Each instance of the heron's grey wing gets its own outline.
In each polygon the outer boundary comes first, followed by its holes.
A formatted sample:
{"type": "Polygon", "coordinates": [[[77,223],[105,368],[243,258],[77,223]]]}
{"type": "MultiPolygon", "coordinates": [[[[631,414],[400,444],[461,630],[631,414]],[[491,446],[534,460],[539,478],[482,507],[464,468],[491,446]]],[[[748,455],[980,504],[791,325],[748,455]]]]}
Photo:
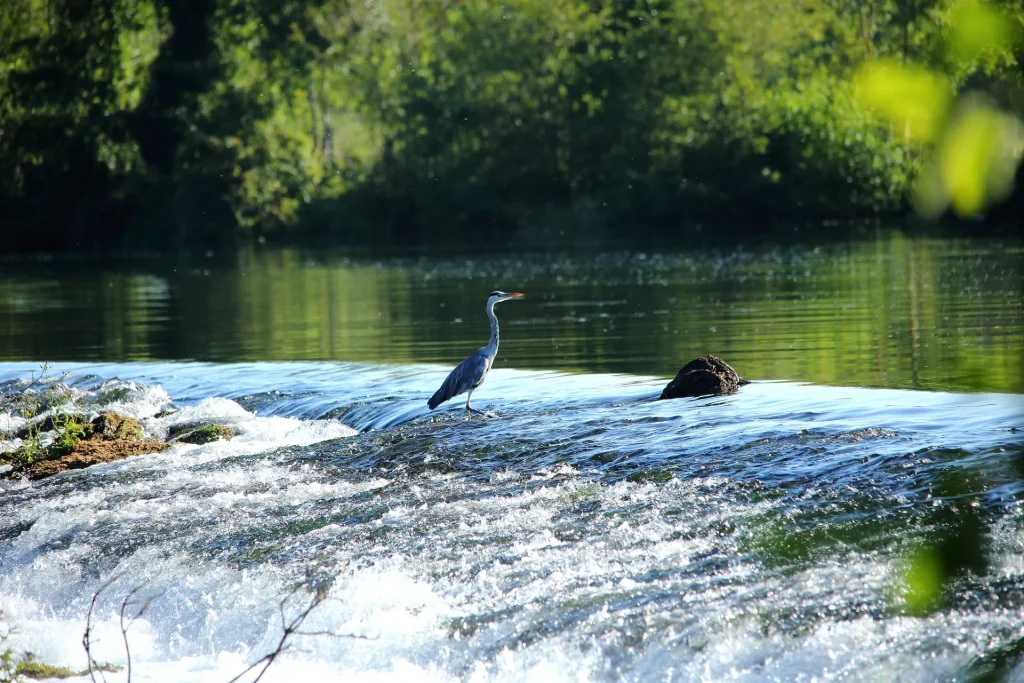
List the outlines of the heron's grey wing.
{"type": "Polygon", "coordinates": [[[442,403],[477,386],[481,382],[489,367],[488,358],[479,350],[467,358],[452,370],[441,386],[428,401],[428,406],[432,410],[442,403]]]}

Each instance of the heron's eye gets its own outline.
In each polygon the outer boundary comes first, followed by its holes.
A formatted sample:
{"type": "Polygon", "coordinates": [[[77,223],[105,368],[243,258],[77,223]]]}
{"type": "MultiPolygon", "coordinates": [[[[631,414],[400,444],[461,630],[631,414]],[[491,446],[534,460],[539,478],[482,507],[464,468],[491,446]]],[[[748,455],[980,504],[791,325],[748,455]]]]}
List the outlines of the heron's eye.
{"type": "Polygon", "coordinates": [[[490,296],[500,296],[503,294],[499,291],[493,291],[490,296]]]}

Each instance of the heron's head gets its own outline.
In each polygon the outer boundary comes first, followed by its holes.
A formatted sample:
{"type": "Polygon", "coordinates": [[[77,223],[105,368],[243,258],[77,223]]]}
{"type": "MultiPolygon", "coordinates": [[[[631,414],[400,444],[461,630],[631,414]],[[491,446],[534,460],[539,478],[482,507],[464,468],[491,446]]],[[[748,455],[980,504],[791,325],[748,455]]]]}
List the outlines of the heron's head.
{"type": "Polygon", "coordinates": [[[498,290],[496,290],[489,295],[488,301],[488,305],[492,305],[504,301],[512,299],[516,299],[524,297],[524,294],[520,293],[508,293],[498,290]]]}

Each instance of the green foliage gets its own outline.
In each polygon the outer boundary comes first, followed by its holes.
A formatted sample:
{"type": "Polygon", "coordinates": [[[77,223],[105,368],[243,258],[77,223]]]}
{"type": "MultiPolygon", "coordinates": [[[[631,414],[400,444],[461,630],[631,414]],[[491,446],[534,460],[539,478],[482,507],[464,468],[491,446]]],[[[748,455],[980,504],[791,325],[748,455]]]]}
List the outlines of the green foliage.
{"type": "Polygon", "coordinates": [[[56,435],[47,452],[47,457],[58,457],[74,451],[80,440],[88,436],[89,432],[89,426],[80,416],[63,414],[54,419],[56,435]]]}
{"type": "Polygon", "coordinates": [[[957,581],[968,574],[983,575],[989,570],[989,524],[976,501],[981,484],[965,474],[950,473],[936,487],[936,500],[941,500],[941,506],[934,512],[935,530],[929,542],[917,548],[908,556],[899,581],[898,591],[902,610],[913,616],[925,616],[945,606],[957,581]]]}
{"type": "MultiPolygon", "coordinates": [[[[75,671],[66,667],[53,665],[38,661],[33,653],[26,652],[19,655],[15,654],[11,648],[5,646],[10,634],[10,628],[0,611],[0,683],[14,683],[27,680],[62,679],[88,675],[88,671],[75,671]]],[[[105,672],[121,672],[122,667],[109,664],[100,664],[96,669],[105,672]]]]}
{"type": "Polygon", "coordinates": [[[899,63],[892,60],[862,65],[855,80],[860,102],[894,125],[905,129],[907,138],[931,147],[927,163],[915,187],[915,204],[919,213],[934,218],[950,207],[962,217],[973,217],[1011,193],[1018,164],[1024,153],[1024,123],[1011,111],[1006,111],[965,82],[967,88],[957,96],[954,85],[979,69],[998,76],[1001,69],[1011,68],[1008,80],[1020,96],[1019,70],[1014,48],[1022,43],[1024,14],[1019,6],[1009,12],[979,0],[958,0],[946,12],[947,29],[942,51],[949,63],[939,66],[899,63]]]}
{"type": "MultiPolygon", "coordinates": [[[[407,240],[440,237],[485,240],[516,230],[545,234],[555,227],[615,230],[640,224],[672,229],[712,218],[851,218],[905,210],[911,184],[946,113],[937,93],[969,80],[1006,93],[1019,92],[1019,3],[954,5],[934,0],[723,0],[472,0],[352,2],[348,0],[49,0],[11,0],[0,22],[0,217],[12,246],[211,246],[252,239],[407,240]],[[866,63],[857,84],[894,124],[879,123],[855,107],[846,80],[866,63]],[[928,75],[943,68],[952,82],[928,75]]],[[[1006,196],[1015,164],[1002,163],[997,172],[975,162],[983,176],[999,175],[999,190],[981,192],[983,203],[1006,196]]],[[[954,181],[952,204],[970,209],[979,190],[954,181]]]]}
{"type": "Polygon", "coordinates": [[[6,646],[10,631],[9,625],[4,619],[3,613],[0,611],[0,683],[8,683],[17,680],[17,660],[12,650],[6,646]]]}
{"type": "Polygon", "coordinates": [[[33,660],[24,660],[18,664],[16,671],[18,675],[28,679],[38,680],[47,679],[62,679],[85,675],[87,671],[75,671],[63,666],[56,666],[33,660]]]}
{"type": "Polygon", "coordinates": [[[44,459],[46,449],[44,445],[41,422],[35,418],[52,403],[57,407],[67,401],[67,394],[59,388],[54,390],[54,383],[47,376],[49,365],[44,363],[37,374],[33,373],[27,385],[20,393],[5,397],[5,408],[26,420],[26,427],[22,447],[12,452],[0,453],[0,462],[14,465],[16,470],[22,469],[39,460],[44,459]]]}
{"type": "Polygon", "coordinates": [[[48,376],[49,364],[43,364],[38,374],[34,373],[22,391],[4,398],[5,407],[26,420],[21,447],[12,451],[0,452],[0,464],[12,465],[15,475],[29,468],[35,463],[62,456],[73,451],[80,440],[90,435],[91,427],[82,416],[66,412],[73,395],[64,382],[64,377],[56,378],[48,376]],[[51,439],[45,439],[48,432],[54,433],[51,439]]]}

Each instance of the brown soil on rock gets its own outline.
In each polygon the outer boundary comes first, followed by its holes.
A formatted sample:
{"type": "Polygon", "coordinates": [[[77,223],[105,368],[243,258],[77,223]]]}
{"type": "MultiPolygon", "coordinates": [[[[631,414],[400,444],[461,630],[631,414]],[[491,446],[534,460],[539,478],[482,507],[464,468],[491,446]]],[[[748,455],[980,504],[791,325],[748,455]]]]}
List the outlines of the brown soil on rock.
{"type": "Polygon", "coordinates": [[[715,356],[704,356],[691,361],[681,368],[674,379],[663,390],[658,400],[735,393],[739,387],[749,383],[738,375],[733,368],[715,356]]]}
{"type": "Polygon", "coordinates": [[[168,445],[161,442],[140,439],[130,440],[106,440],[96,437],[86,440],[80,441],[72,452],[55,459],[51,459],[36,463],[22,473],[30,480],[42,479],[67,470],[81,469],[97,464],[116,461],[132,456],[155,453],[166,449],[168,445]]]}
{"type": "MultiPolygon", "coordinates": [[[[6,475],[11,477],[24,476],[31,480],[39,480],[67,470],[81,469],[97,464],[116,461],[127,457],[159,452],[168,448],[168,444],[156,441],[142,439],[142,427],[136,419],[105,412],[93,420],[86,431],[87,437],[78,441],[70,452],[58,455],[51,451],[42,459],[37,460],[26,467],[18,466],[6,475]]],[[[7,455],[7,460],[16,464],[18,451],[7,455]]]]}

